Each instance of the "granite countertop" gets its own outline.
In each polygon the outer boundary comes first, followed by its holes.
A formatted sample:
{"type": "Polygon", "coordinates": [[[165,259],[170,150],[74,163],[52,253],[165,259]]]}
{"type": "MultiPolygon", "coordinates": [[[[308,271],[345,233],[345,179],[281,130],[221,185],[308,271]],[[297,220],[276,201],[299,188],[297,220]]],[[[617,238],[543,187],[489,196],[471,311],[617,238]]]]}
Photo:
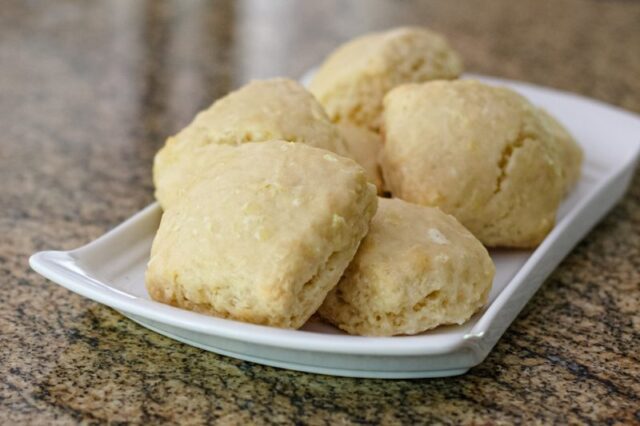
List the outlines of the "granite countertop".
{"type": "Polygon", "coordinates": [[[94,239],[152,201],[151,161],[166,136],[183,127],[200,108],[248,79],[278,75],[299,76],[338,43],[364,31],[402,24],[425,24],[445,33],[463,54],[469,71],[523,80],[579,93],[640,113],[640,3],[621,0],[597,0],[457,2],[416,1],[388,2],[367,0],[315,2],[262,0],[189,2],[115,0],[106,2],[3,2],[0,23],[0,424],[52,424],[117,422],[197,424],[216,420],[224,424],[290,422],[314,424],[396,422],[493,423],[640,423],[640,178],[637,174],[627,196],[565,259],[505,334],[486,361],[463,376],[443,379],[385,381],[329,377],[275,369],[208,353],[152,333],[111,310],[72,293],[40,277],[28,268],[28,255],[50,248],[71,249],[94,239]]]}

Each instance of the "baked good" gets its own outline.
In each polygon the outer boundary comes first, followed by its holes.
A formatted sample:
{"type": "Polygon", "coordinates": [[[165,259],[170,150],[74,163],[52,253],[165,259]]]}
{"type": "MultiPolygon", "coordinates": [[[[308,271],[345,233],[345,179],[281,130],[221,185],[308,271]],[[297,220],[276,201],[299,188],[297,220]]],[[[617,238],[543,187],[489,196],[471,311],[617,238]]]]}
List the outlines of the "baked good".
{"type": "Polygon", "coordinates": [[[180,202],[165,211],[152,247],[151,256],[146,273],[146,288],[154,300],[202,313],[259,324],[298,329],[317,310],[327,294],[336,284],[368,230],[369,223],[376,210],[377,198],[374,186],[367,182],[363,169],[352,160],[308,145],[281,141],[268,141],[237,146],[209,145],[210,173],[202,175],[183,195],[180,202]]]}
{"type": "Polygon", "coordinates": [[[384,145],[380,158],[385,184],[395,197],[426,206],[436,206],[453,215],[487,246],[533,247],[541,242],[554,225],[557,209],[566,190],[578,175],[581,158],[576,144],[568,145],[569,135],[558,136],[562,129],[520,95],[507,88],[495,87],[471,80],[456,80],[403,85],[387,93],[384,105],[384,145]]]}
{"type": "Polygon", "coordinates": [[[344,155],[348,155],[344,143],[338,131],[328,118],[322,107],[308,91],[298,83],[289,79],[278,78],[268,80],[254,81],[216,101],[211,107],[199,113],[191,123],[176,135],[168,139],[165,145],[155,156],[153,169],[156,197],[164,209],[174,204],[179,186],[175,182],[182,182],[185,172],[191,169],[190,164],[196,161],[194,152],[205,145],[216,144],[238,145],[244,143],[277,139],[295,142],[300,142],[344,155]]]}
{"type": "Polygon", "coordinates": [[[378,193],[382,194],[383,188],[383,183],[378,158],[382,143],[380,135],[366,128],[360,127],[347,122],[337,123],[338,128],[345,142],[349,157],[353,159],[364,168],[370,181],[378,187],[378,193]]]}
{"type": "Polygon", "coordinates": [[[462,63],[460,57],[449,45],[444,37],[427,29],[418,27],[404,27],[366,35],[354,39],[337,48],[323,63],[311,81],[309,88],[325,108],[330,118],[335,122],[348,121],[362,127],[367,127],[375,131],[379,130],[383,98],[387,91],[400,84],[412,82],[421,82],[438,79],[450,79],[458,77],[462,71],[462,63]]]}
{"type": "Polygon", "coordinates": [[[564,190],[565,194],[571,191],[578,181],[581,175],[581,170],[583,159],[583,154],[582,150],[576,141],[566,129],[556,119],[543,109],[538,110],[543,124],[548,132],[550,133],[558,145],[560,152],[560,157],[561,171],[564,183],[564,190]]]}
{"type": "Polygon", "coordinates": [[[493,279],[495,269],[487,251],[478,240],[453,217],[443,213],[440,209],[416,205],[397,199],[381,199],[368,233],[339,283],[329,294],[319,310],[320,315],[331,323],[352,334],[375,336],[388,336],[402,334],[416,334],[443,324],[462,324],[486,303],[493,279]]]}

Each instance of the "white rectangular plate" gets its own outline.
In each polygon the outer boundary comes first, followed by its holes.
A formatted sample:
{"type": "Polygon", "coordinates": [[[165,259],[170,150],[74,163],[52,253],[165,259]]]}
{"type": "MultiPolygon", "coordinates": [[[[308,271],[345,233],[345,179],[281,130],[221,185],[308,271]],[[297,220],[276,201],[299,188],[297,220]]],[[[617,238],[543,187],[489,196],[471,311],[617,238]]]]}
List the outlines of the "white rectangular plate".
{"type": "Polygon", "coordinates": [[[83,247],[68,252],[50,251],[37,253],[30,258],[32,268],[49,279],[77,293],[118,310],[145,327],[182,342],[224,355],[282,368],[342,376],[388,378],[414,378],[459,375],[481,362],[543,281],[575,245],[623,195],[631,180],[640,150],[640,117],[627,112],[586,98],[512,81],[474,76],[489,83],[511,87],[556,116],[574,135],[586,153],[581,181],[561,206],[556,227],[535,251],[496,250],[491,253],[497,272],[487,306],[464,325],[442,327],[419,335],[384,338],[349,336],[330,326],[312,319],[300,330],[286,330],[216,318],[168,306],[150,300],[144,285],[144,273],[152,242],[162,211],[157,204],[151,205],[103,236],[83,247]]]}

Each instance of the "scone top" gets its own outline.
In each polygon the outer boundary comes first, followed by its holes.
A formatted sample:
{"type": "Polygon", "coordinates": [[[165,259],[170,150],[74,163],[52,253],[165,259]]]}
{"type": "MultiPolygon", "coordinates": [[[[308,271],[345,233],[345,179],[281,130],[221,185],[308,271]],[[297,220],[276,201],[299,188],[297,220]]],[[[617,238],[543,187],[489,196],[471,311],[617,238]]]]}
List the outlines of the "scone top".
{"type": "Polygon", "coordinates": [[[330,292],[319,311],[322,317],[349,333],[362,335],[383,336],[418,333],[443,324],[461,324],[485,304],[492,284],[495,269],[487,251],[477,239],[453,217],[443,213],[440,209],[416,205],[397,199],[386,199],[380,198],[378,210],[372,222],[370,231],[362,243],[355,257],[336,288],[330,292]]]}
{"type": "Polygon", "coordinates": [[[452,49],[444,37],[427,29],[418,27],[404,27],[382,32],[370,34],[352,40],[339,47],[324,62],[310,83],[310,89],[324,107],[332,121],[337,122],[348,121],[356,125],[378,131],[381,123],[382,101],[385,94],[390,90],[400,84],[412,82],[421,82],[438,79],[449,79],[458,77],[462,71],[462,62],[459,55],[452,49]]]}
{"type": "Polygon", "coordinates": [[[190,124],[176,135],[168,139],[166,144],[155,157],[153,170],[156,189],[156,197],[165,209],[176,203],[184,187],[185,177],[199,173],[199,157],[203,156],[202,148],[212,145],[237,145],[249,142],[257,142],[277,139],[287,141],[307,144],[343,155],[349,155],[344,140],[336,128],[326,115],[323,108],[307,90],[298,83],[289,79],[278,78],[252,82],[218,100],[209,108],[198,114],[190,124]]]}
{"type": "Polygon", "coordinates": [[[146,277],[147,289],[155,300],[198,311],[254,323],[293,328],[300,327],[317,309],[330,289],[334,287],[368,229],[368,224],[376,209],[377,199],[374,186],[367,182],[363,169],[350,159],[306,145],[281,141],[265,141],[237,146],[213,145],[208,147],[209,174],[204,175],[187,190],[178,204],[165,211],[154,243],[146,277]]]}
{"type": "Polygon", "coordinates": [[[381,160],[385,183],[395,196],[419,204],[439,207],[456,217],[487,246],[535,247],[553,227],[558,206],[571,180],[575,179],[581,160],[580,149],[556,121],[533,106],[523,97],[509,89],[490,86],[473,80],[455,80],[403,85],[388,93],[384,102],[384,144],[381,160]]]}

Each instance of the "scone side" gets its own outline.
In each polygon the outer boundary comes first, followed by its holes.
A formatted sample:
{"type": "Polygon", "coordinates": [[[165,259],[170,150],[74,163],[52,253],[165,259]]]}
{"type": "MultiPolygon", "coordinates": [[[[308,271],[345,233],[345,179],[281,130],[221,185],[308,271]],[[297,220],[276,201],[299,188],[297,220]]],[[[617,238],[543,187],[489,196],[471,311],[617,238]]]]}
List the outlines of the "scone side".
{"type": "Polygon", "coordinates": [[[389,200],[383,199],[370,231],[352,262],[337,286],[328,296],[319,311],[321,317],[349,333],[374,336],[388,336],[400,334],[414,334],[443,324],[462,323],[485,304],[490,290],[495,268],[485,248],[454,218],[435,209],[410,205],[400,200],[389,200]],[[406,221],[421,220],[417,232],[425,232],[425,223],[443,231],[442,238],[448,237],[455,248],[444,246],[445,250],[440,254],[433,248],[424,250],[409,241],[397,245],[404,232],[414,232],[392,222],[395,212],[401,212],[406,221]],[[472,292],[470,296],[459,302],[457,293],[464,288],[472,292]],[[444,310],[438,305],[444,301],[452,301],[444,310]],[[388,253],[392,246],[401,252],[388,253]],[[414,211],[402,211],[405,207],[414,211]]]}
{"type": "Polygon", "coordinates": [[[559,157],[564,167],[561,168],[564,183],[564,191],[566,195],[570,192],[580,179],[583,160],[584,160],[584,154],[582,149],[575,139],[565,127],[554,117],[544,109],[538,108],[537,110],[543,125],[547,131],[553,135],[556,141],[559,152],[559,157]]]}
{"type": "Polygon", "coordinates": [[[354,257],[359,246],[369,230],[371,220],[377,210],[377,198],[374,185],[367,183],[367,188],[362,194],[355,214],[350,217],[345,223],[344,228],[350,235],[347,236],[347,243],[334,248],[334,250],[323,264],[319,266],[317,270],[310,280],[301,283],[296,286],[298,288],[295,312],[291,317],[292,328],[300,328],[318,310],[328,294],[336,285],[354,257]]]}
{"type": "Polygon", "coordinates": [[[346,143],[347,150],[349,151],[349,157],[353,159],[365,169],[370,182],[376,186],[379,194],[383,193],[384,187],[382,179],[382,174],[378,160],[379,154],[382,147],[382,140],[380,135],[368,129],[360,127],[348,122],[341,122],[336,125],[346,143]]]}
{"type": "MultiPolygon", "coordinates": [[[[276,269],[277,274],[260,275],[265,280],[252,284],[246,281],[242,291],[249,291],[252,299],[260,303],[260,308],[244,309],[245,303],[228,305],[209,298],[219,294],[231,300],[238,294],[231,288],[218,286],[219,281],[232,283],[233,271],[213,274],[195,274],[190,270],[205,261],[200,254],[191,260],[174,240],[161,241],[172,233],[184,242],[194,240],[188,236],[203,229],[192,227],[203,221],[188,219],[194,213],[186,210],[193,200],[204,200],[210,196],[220,199],[207,189],[207,178],[196,185],[181,204],[166,211],[153,247],[151,260],[147,273],[147,286],[155,299],[177,306],[204,313],[249,322],[284,327],[298,327],[311,316],[326,294],[337,282],[362,237],[375,210],[375,188],[367,182],[363,169],[352,160],[326,151],[301,144],[272,141],[246,144],[240,147],[205,147],[224,154],[219,159],[224,163],[222,167],[232,167],[233,176],[247,176],[240,165],[264,159],[263,169],[287,179],[277,167],[285,167],[294,173],[289,180],[268,180],[267,187],[284,185],[284,192],[276,190],[275,194],[285,195],[284,204],[303,207],[308,204],[302,199],[303,204],[285,189],[288,181],[297,186],[300,176],[322,179],[328,181],[322,189],[307,182],[307,192],[315,200],[325,200],[326,206],[313,201],[315,212],[310,218],[317,217],[302,228],[295,228],[302,233],[292,235],[292,249],[296,249],[293,260],[284,252],[283,263],[276,269]],[[309,159],[311,168],[299,169],[296,165],[304,159],[309,159]],[[215,286],[208,289],[203,277],[215,277],[215,286]],[[280,157],[276,164],[265,159],[270,152],[280,157]],[[191,227],[184,228],[185,219],[177,220],[182,213],[186,215],[191,227]],[[331,227],[337,216],[341,219],[336,222],[343,225],[335,229],[331,227]],[[163,250],[160,261],[156,261],[158,246],[163,250]],[[308,298],[311,308],[299,305],[308,298]],[[310,253],[311,258],[297,258],[310,253]],[[170,260],[168,266],[161,258],[170,260]],[[314,249],[319,249],[321,253],[314,253],[314,249]],[[311,282],[314,275],[317,282],[311,282]],[[335,187],[342,188],[337,193],[335,187]]],[[[216,178],[218,188],[232,194],[234,189],[216,178]]],[[[246,223],[241,215],[236,221],[240,224],[246,223]]],[[[300,212],[304,224],[308,215],[300,212]]],[[[248,230],[251,239],[255,231],[248,230]]],[[[221,206],[216,206],[213,211],[219,211],[221,206]]],[[[254,275],[243,274],[245,279],[254,275]]],[[[208,213],[195,213],[197,217],[208,213]]],[[[208,244],[211,240],[205,238],[204,243],[208,244]]],[[[249,189],[247,196],[254,193],[249,189]]]]}

